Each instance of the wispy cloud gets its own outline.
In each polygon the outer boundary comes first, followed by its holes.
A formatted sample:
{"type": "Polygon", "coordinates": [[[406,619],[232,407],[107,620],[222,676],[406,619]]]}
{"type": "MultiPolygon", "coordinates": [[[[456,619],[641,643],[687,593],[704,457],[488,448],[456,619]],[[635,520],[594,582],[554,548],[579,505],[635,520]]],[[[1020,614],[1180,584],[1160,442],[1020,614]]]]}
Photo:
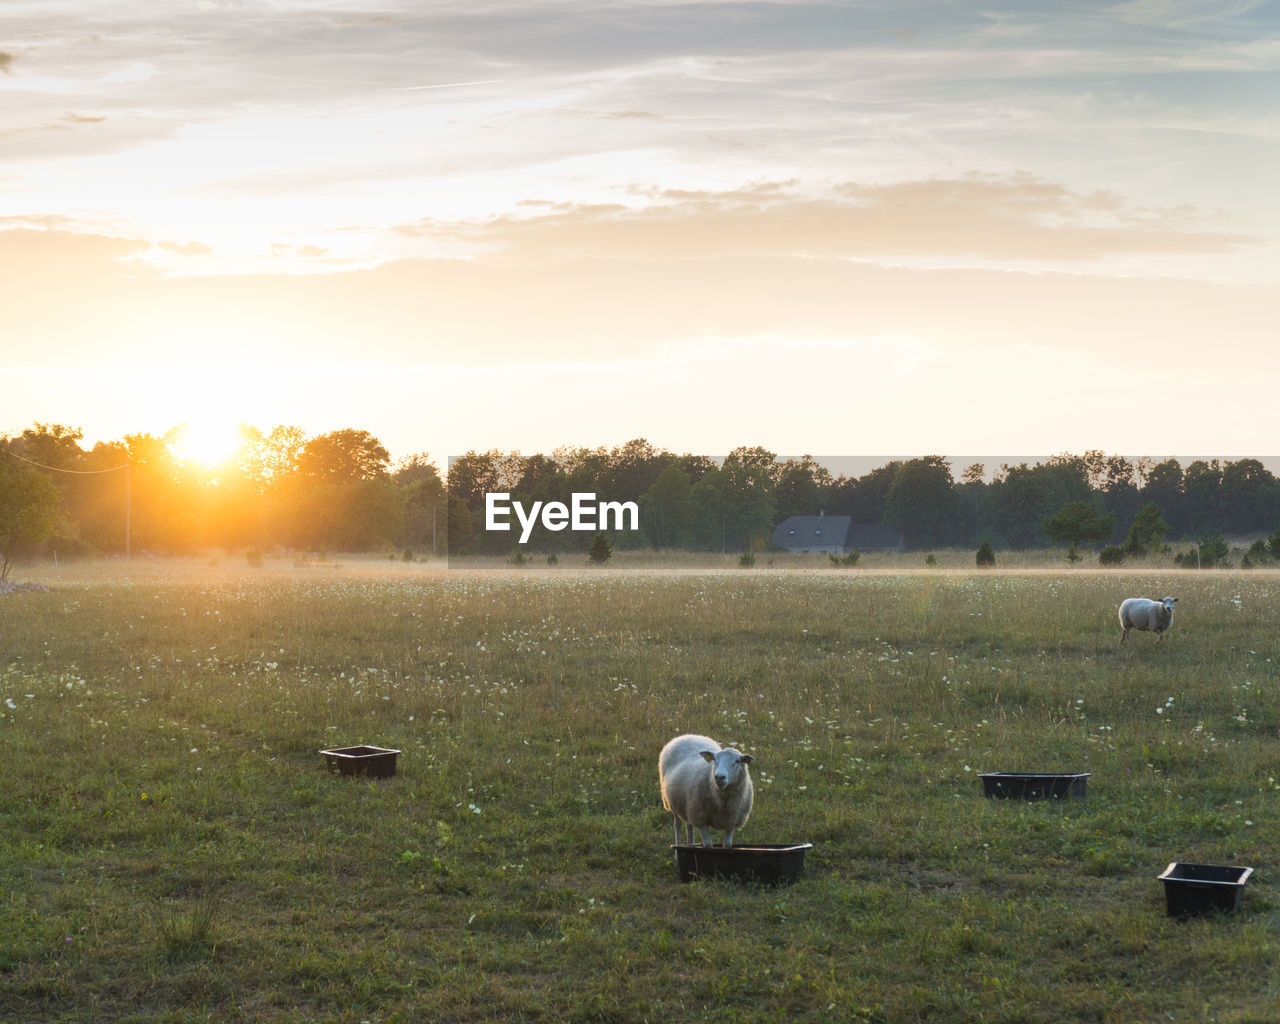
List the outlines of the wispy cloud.
{"type": "MultiPolygon", "coordinates": [[[[863,343],[868,339],[910,337],[934,348],[956,347],[994,359],[1029,343],[1057,352],[1068,362],[1077,355],[1157,346],[1160,360],[1199,362],[1207,338],[1225,338],[1260,371],[1276,362],[1272,325],[1280,320],[1280,294],[1273,288],[1224,287],[1179,279],[1145,281],[1083,273],[1020,272],[998,267],[881,266],[828,253],[786,256],[744,246],[736,251],[674,248],[662,258],[641,247],[616,246],[565,262],[491,264],[467,260],[402,260],[364,271],[165,278],[138,261],[152,249],[127,240],[45,231],[0,231],[0,291],[8,337],[25,339],[7,358],[93,364],[104,351],[145,362],[178,347],[193,358],[208,355],[249,365],[273,357],[286,361],[339,362],[356,357],[378,364],[443,366],[636,357],[703,338],[771,336],[863,343]]],[[[326,254],[285,246],[279,255],[323,262],[326,254]]]]}
{"type": "Polygon", "coordinates": [[[886,263],[971,260],[1003,265],[1046,266],[1076,265],[1126,254],[1225,253],[1260,244],[1260,238],[1215,229],[1190,208],[1134,208],[1118,195],[1099,191],[1082,196],[1060,185],[1020,176],[1009,179],[974,176],[962,179],[905,182],[889,185],[838,184],[819,197],[793,184],[769,183],[724,193],[674,190],[645,197],[649,203],[639,210],[620,205],[554,207],[521,216],[493,218],[480,223],[428,222],[400,230],[445,239],[460,239],[486,248],[494,260],[535,265],[557,260],[616,259],[655,261],[743,256],[834,257],[886,263]]]}

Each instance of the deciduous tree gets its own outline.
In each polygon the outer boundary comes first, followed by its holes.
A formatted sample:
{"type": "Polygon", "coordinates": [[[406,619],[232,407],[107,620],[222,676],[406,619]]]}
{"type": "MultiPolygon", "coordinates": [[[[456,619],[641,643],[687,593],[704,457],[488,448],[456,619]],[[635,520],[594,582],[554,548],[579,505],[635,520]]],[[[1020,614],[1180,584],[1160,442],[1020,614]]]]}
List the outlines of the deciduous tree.
{"type": "Polygon", "coordinates": [[[1091,540],[1096,541],[1109,538],[1115,526],[1115,516],[1110,513],[1101,513],[1091,502],[1078,501],[1068,503],[1054,515],[1046,519],[1043,524],[1044,533],[1053,541],[1069,543],[1068,560],[1074,562],[1080,559],[1077,548],[1080,543],[1091,540]]]}
{"type": "Polygon", "coordinates": [[[62,523],[60,495],[47,473],[20,462],[6,451],[0,450],[0,580],[7,579],[15,558],[25,546],[41,542],[53,533],[62,523]]]}
{"type": "Polygon", "coordinates": [[[919,549],[945,546],[957,539],[959,517],[949,463],[941,455],[908,460],[900,466],[886,495],[884,521],[901,530],[907,548],[919,549]]]}

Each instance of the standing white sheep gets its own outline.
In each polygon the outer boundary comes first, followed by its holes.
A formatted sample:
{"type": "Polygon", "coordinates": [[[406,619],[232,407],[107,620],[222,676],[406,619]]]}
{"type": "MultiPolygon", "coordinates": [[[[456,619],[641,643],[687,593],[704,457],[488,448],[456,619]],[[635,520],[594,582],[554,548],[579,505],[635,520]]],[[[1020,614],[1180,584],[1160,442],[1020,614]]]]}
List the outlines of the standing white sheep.
{"type": "Polygon", "coordinates": [[[724,847],[731,847],[734,831],[745,823],[753,805],[753,784],[747,767],[754,759],[731,748],[721,748],[717,742],[705,736],[686,734],[672,739],[662,748],[659,758],[659,777],[663,806],[672,814],[676,845],[681,844],[681,822],[686,823],[688,842],[692,844],[695,826],[700,832],[704,848],[712,845],[709,829],[713,828],[724,831],[724,847]]]}
{"type": "Polygon", "coordinates": [[[1121,628],[1120,644],[1126,642],[1130,628],[1146,631],[1156,631],[1158,644],[1166,631],[1171,626],[1177,598],[1166,597],[1158,601],[1145,598],[1128,598],[1120,604],[1118,612],[1121,628]]]}

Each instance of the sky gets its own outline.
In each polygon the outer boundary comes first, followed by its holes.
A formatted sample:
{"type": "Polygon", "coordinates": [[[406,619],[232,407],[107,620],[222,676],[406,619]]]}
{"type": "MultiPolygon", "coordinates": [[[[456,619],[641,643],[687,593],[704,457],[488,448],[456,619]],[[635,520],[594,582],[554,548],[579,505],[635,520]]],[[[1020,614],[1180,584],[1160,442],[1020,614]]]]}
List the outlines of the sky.
{"type": "Polygon", "coordinates": [[[1280,413],[1280,1],[1090,0],[791,2],[624,0],[5,0],[0,12],[0,435],[43,422],[80,428],[88,444],[190,423],[369,430],[398,458],[423,451],[440,464],[468,449],[537,452],[646,438],[660,448],[714,454],[753,444],[786,454],[901,456],[971,452],[1275,455],[1280,413]]]}

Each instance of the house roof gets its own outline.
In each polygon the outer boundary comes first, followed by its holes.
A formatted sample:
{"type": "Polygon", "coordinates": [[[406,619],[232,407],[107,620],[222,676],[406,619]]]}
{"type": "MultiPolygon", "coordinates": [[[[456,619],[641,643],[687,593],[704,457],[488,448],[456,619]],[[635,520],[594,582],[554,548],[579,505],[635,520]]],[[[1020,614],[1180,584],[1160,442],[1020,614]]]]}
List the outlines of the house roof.
{"type": "Polygon", "coordinates": [[[852,522],[852,516],[791,516],[778,525],[773,532],[772,541],[777,547],[800,548],[843,546],[847,544],[852,522]]]}
{"type": "Polygon", "coordinates": [[[774,529],[771,539],[773,546],[798,550],[831,547],[869,551],[887,549],[896,550],[901,548],[903,541],[901,532],[895,527],[885,524],[855,524],[850,516],[790,516],[774,529]]]}
{"type": "Polygon", "coordinates": [[[896,549],[903,545],[903,537],[901,531],[897,528],[887,524],[855,524],[850,528],[849,543],[861,550],[896,549]]]}

